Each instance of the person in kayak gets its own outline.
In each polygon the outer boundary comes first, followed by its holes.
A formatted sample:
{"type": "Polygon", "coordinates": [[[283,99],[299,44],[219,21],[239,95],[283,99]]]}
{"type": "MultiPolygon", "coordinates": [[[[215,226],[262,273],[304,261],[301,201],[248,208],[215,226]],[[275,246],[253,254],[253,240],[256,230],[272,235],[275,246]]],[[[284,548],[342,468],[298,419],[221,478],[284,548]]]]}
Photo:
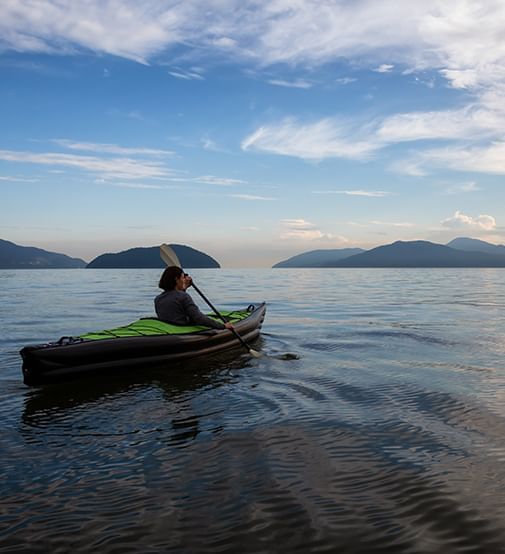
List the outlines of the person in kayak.
{"type": "Polygon", "coordinates": [[[203,314],[186,291],[192,284],[192,280],[190,276],[184,272],[180,267],[174,266],[170,266],[165,269],[159,281],[159,287],[164,291],[156,297],[154,301],[155,309],[158,319],[167,323],[178,325],[201,325],[217,329],[233,329],[233,325],[228,322],[224,324],[203,314]]]}

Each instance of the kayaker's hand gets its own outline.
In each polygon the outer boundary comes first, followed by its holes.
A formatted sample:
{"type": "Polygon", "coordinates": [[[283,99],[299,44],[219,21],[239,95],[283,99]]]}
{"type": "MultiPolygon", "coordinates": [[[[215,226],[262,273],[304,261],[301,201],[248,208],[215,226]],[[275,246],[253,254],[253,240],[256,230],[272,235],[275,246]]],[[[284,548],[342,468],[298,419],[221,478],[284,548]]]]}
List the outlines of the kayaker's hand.
{"type": "Polygon", "coordinates": [[[184,283],[185,289],[189,288],[193,283],[192,278],[190,275],[186,274],[184,276],[184,283]]]}
{"type": "Polygon", "coordinates": [[[229,322],[227,322],[224,324],[226,329],[230,330],[234,330],[234,326],[229,322]]]}

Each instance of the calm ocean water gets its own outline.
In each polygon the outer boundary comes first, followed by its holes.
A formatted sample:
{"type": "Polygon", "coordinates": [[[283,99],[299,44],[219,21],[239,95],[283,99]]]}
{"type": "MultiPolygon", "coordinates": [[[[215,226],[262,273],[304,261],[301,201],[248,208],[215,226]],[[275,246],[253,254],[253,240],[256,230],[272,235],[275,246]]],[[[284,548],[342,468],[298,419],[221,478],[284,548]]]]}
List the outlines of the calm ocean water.
{"type": "Polygon", "coordinates": [[[225,310],[265,300],[269,305],[261,339],[254,346],[270,355],[257,360],[240,351],[177,367],[131,372],[120,377],[33,388],[22,385],[19,349],[24,345],[119,325],[152,314],[152,298],[157,292],[158,270],[112,270],[0,271],[0,385],[1,449],[0,552],[287,553],[299,552],[378,553],[505,553],[505,271],[497,269],[332,269],[326,270],[194,270],[195,281],[214,303],[225,310]],[[274,356],[287,352],[299,354],[299,360],[281,360],[274,356]]]}

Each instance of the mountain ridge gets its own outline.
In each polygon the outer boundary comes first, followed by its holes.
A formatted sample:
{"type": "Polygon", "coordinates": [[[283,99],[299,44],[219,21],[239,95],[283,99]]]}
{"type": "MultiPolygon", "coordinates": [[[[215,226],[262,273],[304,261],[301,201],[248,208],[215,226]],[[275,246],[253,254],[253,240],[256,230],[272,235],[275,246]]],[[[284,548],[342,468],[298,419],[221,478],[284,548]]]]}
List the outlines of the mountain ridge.
{"type": "Polygon", "coordinates": [[[365,250],[360,248],[347,248],[343,249],[322,249],[314,250],[299,254],[277,263],[271,267],[276,268],[305,267],[321,267],[321,263],[323,263],[331,258],[337,260],[348,257],[355,254],[365,252],[365,250]]]}
{"type": "Polygon", "coordinates": [[[86,262],[79,258],[74,258],[61,253],[52,252],[39,248],[31,246],[23,246],[0,238],[0,269],[56,269],[85,268],[86,262]]]}
{"type": "MultiPolygon", "coordinates": [[[[114,253],[107,253],[99,255],[87,264],[86,268],[123,268],[127,269],[144,268],[161,268],[165,267],[165,263],[161,260],[159,246],[152,246],[150,247],[137,247],[114,253]]],[[[172,244],[171,246],[184,268],[220,268],[220,264],[213,258],[209,255],[186,245],[172,244]]]]}
{"type": "Polygon", "coordinates": [[[375,267],[379,268],[410,267],[414,268],[423,267],[505,267],[505,255],[491,254],[484,252],[466,251],[460,250],[443,245],[426,241],[397,241],[390,244],[377,247],[361,254],[354,255],[323,267],[375,267]]]}
{"type": "Polygon", "coordinates": [[[458,237],[446,245],[425,241],[397,241],[345,257],[341,256],[336,260],[334,256],[335,252],[343,253],[353,249],[327,250],[319,250],[309,251],[292,257],[274,265],[273,268],[332,267],[505,267],[505,246],[492,244],[481,240],[464,237],[458,237]]]}
{"type": "MultiPolygon", "coordinates": [[[[159,246],[131,248],[122,252],[101,254],[88,263],[80,258],[73,258],[65,254],[48,251],[32,246],[23,246],[0,238],[0,269],[52,269],[85,268],[162,268],[166,266],[160,257],[159,246]]],[[[189,268],[219,268],[220,264],[210,255],[185,245],[171,245],[184,267],[189,268]]]]}

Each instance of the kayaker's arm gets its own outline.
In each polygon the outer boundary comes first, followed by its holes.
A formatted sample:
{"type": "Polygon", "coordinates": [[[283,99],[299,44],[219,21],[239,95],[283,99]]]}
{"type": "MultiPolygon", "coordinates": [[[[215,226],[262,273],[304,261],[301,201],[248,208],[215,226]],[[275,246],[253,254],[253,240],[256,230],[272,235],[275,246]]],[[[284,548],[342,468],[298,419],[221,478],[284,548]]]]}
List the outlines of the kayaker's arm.
{"type": "Polygon", "coordinates": [[[221,330],[225,328],[230,329],[230,326],[233,327],[230,323],[223,324],[222,322],[216,320],[209,317],[202,313],[188,294],[186,294],[185,304],[184,308],[186,313],[190,320],[190,323],[194,325],[202,325],[221,330]]]}
{"type": "MultiPolygon", "coordinates": [[[[187,306],[187,312],[190,316],[192,320],[195,324],[210,326],[214,328],[223,329],[225,328],[231,331],[234,331],[234,326],[229,322],[222,323],[208,317],[200,311],[193,301],[192,304],[187,306]],[[219,323],[219,327],[214,326],[219,323]],[[203,323],[203,321],[207,321],[207,323],[203,323]]],[[[190,275],[185,273],[184,276],[184,280],[185,290],[186,290],[193,285],[192,277],[190,275]]]]}

